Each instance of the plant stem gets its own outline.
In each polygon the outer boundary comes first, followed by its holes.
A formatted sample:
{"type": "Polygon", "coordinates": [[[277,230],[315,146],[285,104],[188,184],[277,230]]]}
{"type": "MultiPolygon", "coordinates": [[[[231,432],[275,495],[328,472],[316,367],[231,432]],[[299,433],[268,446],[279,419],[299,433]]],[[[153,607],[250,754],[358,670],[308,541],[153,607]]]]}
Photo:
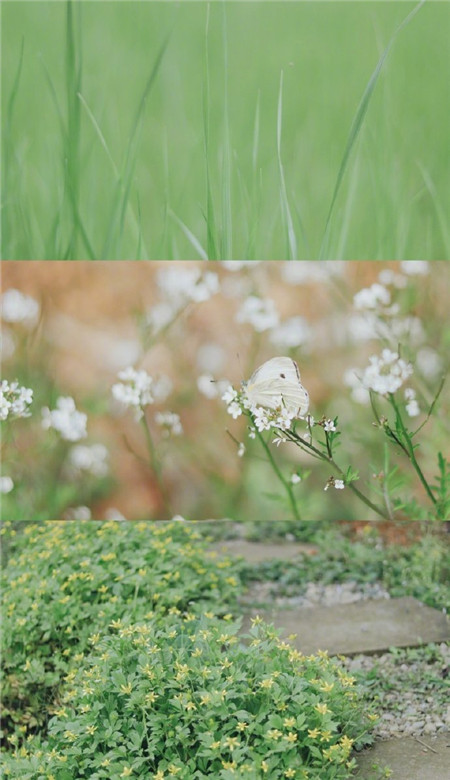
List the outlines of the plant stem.
{"type": "MultiPolygon", "coordinates": [[[[292,432],[281,431],[283,435],[287,435],[289,439],[311,454],[313,453],[315,457],[331,464],[336,471],[345,479],[345,473],[332,457],[325,454],[311,444],[305,441],[296,434],[292,434],[292,432]]],[[[390,520],[389,514],[382,509],[382,508],[375,504],[357,488],[355,486],[352,482],[347,482],[347,487],[364,503],[370,508],[385,519],[390,520]]]]}
{"type": "Polygon", "coordinates": [[[411,438],[405,426],[393,394],[389,393],[389,399],[394,410],[404,439],[405,446],[403,447],[415,470],[427,494],[434,505],[437,505],[437,500],[433,494],[429,485],[416,459],[414,451],[414,446],[412,445],[411,438]]]}
{"type": "Polygon", "coordinates": [[[147,444],[147,448],[150,456],[150,464],[155,476],[163,500],[164,508],[169,516],[171,513],[170,504],[162,475],[161,467],[157,456],[156,451],[147,420],[144,414],[141,420],[143,427],[147,444]]]}
{"type": "Polygon", "coordinates": [[[256,433],[268,457],[270,463],[275,473],[287,492],[288,498],[296,521],[301,521],[301,519],[291,485],[285,479],[275,461],[268,445],[260,431],[256,427],[256,433]]]}

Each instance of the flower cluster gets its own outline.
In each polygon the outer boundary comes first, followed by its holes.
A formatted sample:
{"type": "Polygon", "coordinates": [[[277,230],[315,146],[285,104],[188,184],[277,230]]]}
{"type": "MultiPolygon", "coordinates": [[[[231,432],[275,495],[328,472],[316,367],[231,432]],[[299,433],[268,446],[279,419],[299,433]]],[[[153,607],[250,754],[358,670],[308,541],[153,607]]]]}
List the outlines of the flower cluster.
{"type": "Polygon", "coordinates": [[[396,392],[411,375],[413,371],[411,364],[402,359],[397,352],[392,351],[388,349],[383,349],[380,356],[372,356],[369,360],[369,366],[366,368],[362,377],[362,386],[368,390],[371,390],[381,395],[385,395],[396,392]]]}
{"type": "Polygon", "coordinates": [[[230,384],[221,398],[227,405],[227,412],[235,419],[247,411],[251,414],[255,428],[260,432],[272,429],[290,430],[293,422],[297,417],[296,412],[288,410],[283,404],[281,395],[276,408],[270,409],[260,406],[251,403],[245,393],[245,388],[239,394],[230,384]]]}
{"type": "Polygon", "coordinates": [[[58,432],[64,440],[76,442],[87,436],[86,428],[87,422],[87,414],[80,412],[76,409],[75,402],[72,397],[58,397],[55,410],[51,410],[47,407],[42,408],[42,428],[47,429],[52,428],[58,432]]]}
{"type": "Polygon", "coordinates": [[[406,406],[406,410],[407,414],[411,417],[417,417],[420,413],[420,408],[417,400],[415,391],[411,388],[406,388],[404,392],[404,397],[407,402],[406,406]]]}
{"type": "Polygon", "coordinates": [[[189,303],[199,303],[207,301],[215,294],[219,292],[219,278],[215,272],[204,272],[198,267],[190,267],[182,268],[179,264],[176,269],[160,269],[157,274],[157,284],[163,299],[146,310],[146,321],[153,331],[157,332],[168,326],[189,303]]]}
{"type": "Polygon", "coordinates": [[[0,420],[4,421],[9,418],[29,417],[31,413],[29,408],[33,399],[33,390],[22,386],[16,381],[10,383],[6,380],[2,380],[0,387],[0,420]]]}
{"type": "Polygon", "coordinates": [[[95,444],[91,445],[77,445],[71,448],[68,455],[68,464],[70,472],[76,475],[85,472],[97,477],[104,477],[108,472],[108,452],[105,446],[101,444],[95,444]]]}
{"type": "Polygon", "coordinates": [[[134,409],[136,420],[142,419],[144,407],[155,402],[154,391],[154,379],[144,370],[137,370],[132,367],[129,367],[119,372],[118,377],[122,381],[113,385],[111,392],[115,400],[119,401],[123,406],[134,409]]]}
{"type": "Polygon", "coordinates": [[[236,321],[239,323],[248,323],[258,332],[262,332],[271,329],[278,325],[279,321],[279,316],[274,301],[268,298],[264,299],[250,294],[243,302],[240,308],[236,314],[236,321]]]}
{"type": "Polygon", "coordinates": [[[169,411],[167,412],[157,412],[155,415],[155,422],[163,429],[166,436],[172,435],[177,436],[183,434],[183,428],[178,414],[169,411]]]}
{"type": "Polygon", "coordinates": [[[4,321],[10,323],[21,323],[29,327],[34,326],[39,318],[40,308],[39,304],[35,299],[20,292],[19,290],[11,288],[1,295],[1,316],[4,321]]]}

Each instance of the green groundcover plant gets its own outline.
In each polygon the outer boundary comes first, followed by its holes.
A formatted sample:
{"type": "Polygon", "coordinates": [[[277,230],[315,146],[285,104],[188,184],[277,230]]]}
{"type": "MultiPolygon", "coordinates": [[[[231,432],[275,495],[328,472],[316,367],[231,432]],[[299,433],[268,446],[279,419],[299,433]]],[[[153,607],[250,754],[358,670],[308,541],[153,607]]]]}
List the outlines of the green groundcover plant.
{"type": "Polygon", "coordinates": [[[208,608],[223,616],[234,606],[239,588],[239,579],[235,574],[235,564],[229,559],[215,560],[215,553],[205,549],[205,543],[192,528],[178,521],[162,524],[77,521],[49,522],[40,524],[26,524],[19,534],[14,526],[5,524],[2,535],[10,556],[2,574],[2,658],[3,728],[7,735],[15,733],[22,739],[25,734],[44,728],[58,698],[61,681],[80,661],[91,645],[93,632],[102,632],[113,620],[153,620],[156,626],[172,614],[189,615],[201,613],[208,608]]]}
{"type": "Polygon", "coordinates": [[[373,716],[363,709],[354,686],[354,679],[328,659],[326,653],[305,657],[257,617],[244,643],[237,638],[238,623],[227,623],[207,613],[201,617],[172,615],[161,624],[154,620],[124,625],[120,619],[110,623],[108,634],[91,636],[92,653],[68,674],[60,706],[50,722],[48,739],[43,743],[34,737],[5,760],[5,776],[50,780],[142,778],[190,780],[197,778],[286,778],[332,780],[350,777],[356,763],[350,756],[353,746],[364,744],[373,716]]]}

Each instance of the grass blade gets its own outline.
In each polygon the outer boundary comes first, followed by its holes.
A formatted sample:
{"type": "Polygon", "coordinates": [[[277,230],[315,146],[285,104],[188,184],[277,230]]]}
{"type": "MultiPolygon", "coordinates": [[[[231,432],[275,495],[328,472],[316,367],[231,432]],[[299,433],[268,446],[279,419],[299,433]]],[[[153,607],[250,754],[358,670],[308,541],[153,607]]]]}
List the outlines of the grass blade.
{"type": "Polygon", "coordinates": [[[407,16],[400,24],[394,32],[379,60],[375,69],[370,78],[354,116],[345,148],[336,180],[334,189],[326,221],[323,239],[319,255],[319,259],[325,259],[328,247],[329,233],[332,215],[337,198],[348,163],[352,151],[358,136],[366,114],[371,98],[379,77],[380,73],[390,51],[400,31],[407,26],[412,19],[424,4],[426,0],[422,0],[407,16]]]}

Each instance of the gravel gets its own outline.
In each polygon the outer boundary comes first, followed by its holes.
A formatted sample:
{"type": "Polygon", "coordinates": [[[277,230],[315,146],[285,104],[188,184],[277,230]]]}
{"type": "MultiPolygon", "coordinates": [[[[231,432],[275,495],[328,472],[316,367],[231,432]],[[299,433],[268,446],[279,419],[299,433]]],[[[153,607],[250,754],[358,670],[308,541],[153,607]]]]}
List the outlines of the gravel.
{"type": "Polygon", "coordinates": [[[304,593],[291,596],[279,595],[278,590],[279,586],[276,581],[254,582],[249,589],[242,597],[242,604],[249,603],[253,605],[259,605],[268,602],[280,607],[300,607],[333,606],[340,604],[348,604],[370,599],[389,599],[390,595],[380,583],[360,583],[349,581],[344,583],[322,584],[314,582],[306,583],[304,593]]]}
{"type": "Polygon", "coordinates": [[[380,718],[374,730],[374,735],[382,739],[409,736],[415,737],[435,735],[450,729],[449,681],[447,677],[450,664],[450,645],[442,643],[411,650],[397,650],[377,656],[360,655],[345,659],[342,663],[348,671],[358,677],[362,672],[366,681],[372,678],[375,683],[368,690],[369,698],[373,699],[380,718]]]}

